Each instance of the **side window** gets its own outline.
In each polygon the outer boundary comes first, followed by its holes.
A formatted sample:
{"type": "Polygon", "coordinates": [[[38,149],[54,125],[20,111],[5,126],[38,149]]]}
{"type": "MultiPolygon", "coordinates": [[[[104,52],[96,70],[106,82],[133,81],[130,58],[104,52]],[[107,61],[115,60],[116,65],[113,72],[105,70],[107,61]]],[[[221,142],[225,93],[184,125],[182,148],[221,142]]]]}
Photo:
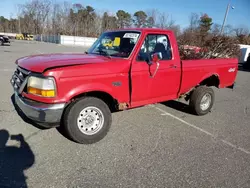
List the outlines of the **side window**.
{"type": "Polygon", "coordinates": [[[150,58],[153,53],[160,52],[162,53],[163,60],[171,60],[172,58],[172,54],[171,47],[169,39],[166,35],[153,34],[149,34],[145,39],[138,55],[137,60],[140,61],[145,61],[145,59],[150,58]]]}

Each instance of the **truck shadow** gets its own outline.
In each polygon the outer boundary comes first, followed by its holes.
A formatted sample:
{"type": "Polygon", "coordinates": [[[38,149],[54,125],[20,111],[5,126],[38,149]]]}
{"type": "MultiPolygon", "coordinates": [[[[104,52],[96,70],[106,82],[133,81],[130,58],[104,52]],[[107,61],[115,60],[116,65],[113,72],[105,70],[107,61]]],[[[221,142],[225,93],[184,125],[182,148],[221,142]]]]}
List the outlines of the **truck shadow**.
{"type": "Polygon", "coordinates": [[[75,142],[75,141],[68,136],[66,132],[66,131],[62,125],[62,123],[59,125],[61,126],[55,127],[57,130],[62,136],[70,141],[75,142]]]}
{"type": "Polygon", "coordinates": [[[45,130],[49,128],[45,128],[41,126],[38,124],[37,124],[29,119],[20,109],[16,104],[15,99],[14,93],[11,97],[11,100],[14,107],[19,116],[21,117],[23,121],[31,125],[32,125],[37,128],[41,130],[45,130]]]}
{"type": "Polygon", "coordinates": [[[192,115],[194,115],[194,114],[190,108],[189,105],[186,104],[178,101],[171,100],[169,101],[164,102],[160,103],[168,107],[176,110],[182,112],[192,115]]]}

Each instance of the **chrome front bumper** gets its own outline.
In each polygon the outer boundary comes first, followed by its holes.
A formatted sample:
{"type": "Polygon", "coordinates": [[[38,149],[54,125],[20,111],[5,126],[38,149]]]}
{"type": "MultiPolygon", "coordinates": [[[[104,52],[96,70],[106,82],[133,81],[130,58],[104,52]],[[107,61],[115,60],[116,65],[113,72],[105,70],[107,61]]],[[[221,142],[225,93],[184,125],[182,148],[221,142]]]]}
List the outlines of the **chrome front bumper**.
{"type": "Polygon", "coordinates": [[[38,123],[47,125],[54,124],[60,123],[64,108],[66,104],[65,103],[55,104],[47,104],[34,101],[24,98],[19,95],[15,92],[15,102],[16,104],[25,115],[30,119],[38,123]]]}

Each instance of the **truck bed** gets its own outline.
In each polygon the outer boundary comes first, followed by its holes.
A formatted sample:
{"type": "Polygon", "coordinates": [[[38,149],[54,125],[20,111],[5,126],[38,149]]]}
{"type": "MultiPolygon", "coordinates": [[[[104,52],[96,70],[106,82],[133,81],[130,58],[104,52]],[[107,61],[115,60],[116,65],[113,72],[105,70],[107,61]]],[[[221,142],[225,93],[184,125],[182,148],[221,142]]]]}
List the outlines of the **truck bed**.
{"type": "Polygon", "coordinates": [[[181,64],[182,66],[182,71],[181,80],[182,80],[180,88],[179,94],[183,94],[187,92],[192,88],[203,81],[204,80],[214,75],[215,76],[219,79],[218,88],[224,88],[233,84],[236,76],[237,75],[238,63],[238,59],[234,58],[229,58],[231,59],[213,59],[191,60],[182,60],[181,64]]]}

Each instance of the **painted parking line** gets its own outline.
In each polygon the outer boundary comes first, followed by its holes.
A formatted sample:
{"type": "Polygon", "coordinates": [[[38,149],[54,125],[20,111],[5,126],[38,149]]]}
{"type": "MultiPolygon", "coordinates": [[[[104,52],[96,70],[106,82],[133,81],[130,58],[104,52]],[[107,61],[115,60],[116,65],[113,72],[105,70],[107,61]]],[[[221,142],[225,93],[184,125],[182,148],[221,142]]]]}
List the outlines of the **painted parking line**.
{"type": "Polygon", "coordinates": [[[12,72],[16,69],[0,69],[0,72],[12,72]]]}
{"type": "Polygon", "coordinates": [[[39,50],[34,51],[39,54],[43,54],[43,52],[39,50]]]}
{"type": "MultiPolygon", "coordinates": [[[[156,109],[162,113],[161,115],[166,116],[168,116],[181,122],[186,125],[203,133],[213,138],[217,138],[218,137],[209,132],[197,126],[195,126],[195,125],[185,121],[185,120],[182,119],[172,114],[171,114],[168,112],[154,105],[149,105],[152,107],[156,109]]],[[[230,142],[223,139],[218,139],[218,141],[222,142],[224,144],[240,151],[245,153],[246,154],[250,154],[250,151],[247,150],[241,147],[235,145],[230,142]]]]}

